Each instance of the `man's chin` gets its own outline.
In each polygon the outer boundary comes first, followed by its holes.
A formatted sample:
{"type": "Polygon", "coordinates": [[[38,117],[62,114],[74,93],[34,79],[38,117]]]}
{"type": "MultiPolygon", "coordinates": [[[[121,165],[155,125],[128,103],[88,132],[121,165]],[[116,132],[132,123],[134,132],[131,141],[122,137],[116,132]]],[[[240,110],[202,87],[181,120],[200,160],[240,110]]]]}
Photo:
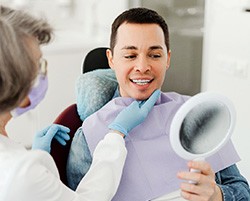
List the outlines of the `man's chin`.
{"type": "Polygon", "coordinates": [[[141,92],[143,93],[138,93],[133,96],[133,98],[139,101],[142,101],[148,99],[152,93],[146,92],[141,92]]]}
{"type": "Polygon", "coordinates": [[[148,88],[145,90],[146,89],[142,90],[131,90],[126,92],[128,93],[121,93],[120,91],[121,96],[124,97],[129,97],[139,101],[142,101],[148,99],[156,89],[150,89],[148,88]]]}

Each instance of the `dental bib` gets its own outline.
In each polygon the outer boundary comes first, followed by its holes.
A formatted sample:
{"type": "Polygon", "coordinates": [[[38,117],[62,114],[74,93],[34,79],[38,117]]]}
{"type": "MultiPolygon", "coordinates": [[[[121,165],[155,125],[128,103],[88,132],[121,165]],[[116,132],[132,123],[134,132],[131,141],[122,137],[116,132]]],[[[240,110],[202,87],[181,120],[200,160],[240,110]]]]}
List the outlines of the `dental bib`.
{"type": "MultiPolygon", "coordinates": [[[[133,129],[125,139],[126,145],[128,152],[120,184],[116,193],[112,201],[125,201],[129,200],[136,201],[144,201],[153,199],[172,192],[178,190],[181,182],[176,176],[178,171],[188,171],[187,166],[187,161],[178,156],[171,147],[169,136],[170,124],[175,114],[179,108],[189,97],[183,96],[176,93],[162,93],[156,104],[144,122],[133,129]]],[[[120,97],[112,100],[99,110],[84,121],[82,128],[91,152],[93,154],[95,148],[99,141],[103,139],[108,130],[108,125],[114,120],[121,110],[134,101],[132,98],[124,98],[120,97]]],[[[223,169],[239,161],[239,157],[233,146],[231,140],[220,150],[207,159],[215,172],[223,169]]]]}

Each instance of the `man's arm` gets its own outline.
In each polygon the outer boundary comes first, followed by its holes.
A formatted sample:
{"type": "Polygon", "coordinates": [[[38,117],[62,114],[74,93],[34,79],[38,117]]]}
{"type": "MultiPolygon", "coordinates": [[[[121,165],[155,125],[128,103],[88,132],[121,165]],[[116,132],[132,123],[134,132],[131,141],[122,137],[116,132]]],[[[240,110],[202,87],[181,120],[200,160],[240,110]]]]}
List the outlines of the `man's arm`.
{"type": "Polygon", "coordinates": [[[250,200],[250,190],[249,185],[247,181],[240,173],[236,165],[232,165],[216,173],[216,182],[220,188],[222,192],[224,200],[226,201],[229,200],[250,200]]]}

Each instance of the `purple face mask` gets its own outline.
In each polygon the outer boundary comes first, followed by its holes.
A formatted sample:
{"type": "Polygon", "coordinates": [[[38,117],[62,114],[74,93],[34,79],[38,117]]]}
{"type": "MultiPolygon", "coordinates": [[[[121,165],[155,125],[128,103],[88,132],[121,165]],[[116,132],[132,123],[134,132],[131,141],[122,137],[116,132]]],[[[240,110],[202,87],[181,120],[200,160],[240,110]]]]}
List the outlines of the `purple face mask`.
{"type": "Polygon", "coordinates": [[[29,91],[28,97],[30,101],[30,105],[26,107],[20,108],[22,107],[18,107],[11,111],[11,115],[14,117],[17,117],[30,110],[35,108],[44,98],[46,94],[48,87],[48,77],[44,75],[40,74],[39,74],[37,78],[37,84],[36,84],[32,87],[30,93],[29,91]]]}

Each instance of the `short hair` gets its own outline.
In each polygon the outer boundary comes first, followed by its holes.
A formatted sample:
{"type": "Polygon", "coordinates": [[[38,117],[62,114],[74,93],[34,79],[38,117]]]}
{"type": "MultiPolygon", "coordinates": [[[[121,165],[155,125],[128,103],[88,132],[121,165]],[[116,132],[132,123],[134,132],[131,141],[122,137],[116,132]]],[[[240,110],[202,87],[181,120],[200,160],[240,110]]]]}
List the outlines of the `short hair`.
{"type": "Polygon", "coordinates": [[[0,95],[0,113],[9,111],[15,107],[27,96],[30,89],[38,73],[38,69],[36,68],[37,62],[29,49],[27,45],[27,39],[30,37],[34,37],[38,39],[39,44],[45,44],[50,42],[52,35],[52,29],[48,23],[43,19],[37,19],[24,11],[20,10],[16,10],[0,5],[0,95]]]}
{"type": "Polygon", "coordinates": [[[132,8],[121,13],[114,21],[111,28],[110,47],[112,53],[116,44],[117,36],[117,31],[120,26],[124,23],[144,24],[157,24],[162,28],[164,35],[165,39],[165,43],[168,51],[170,50],[169,39],[169,35],[168,26],[166,22],[156,11],[145,8],[132,8]]]}

